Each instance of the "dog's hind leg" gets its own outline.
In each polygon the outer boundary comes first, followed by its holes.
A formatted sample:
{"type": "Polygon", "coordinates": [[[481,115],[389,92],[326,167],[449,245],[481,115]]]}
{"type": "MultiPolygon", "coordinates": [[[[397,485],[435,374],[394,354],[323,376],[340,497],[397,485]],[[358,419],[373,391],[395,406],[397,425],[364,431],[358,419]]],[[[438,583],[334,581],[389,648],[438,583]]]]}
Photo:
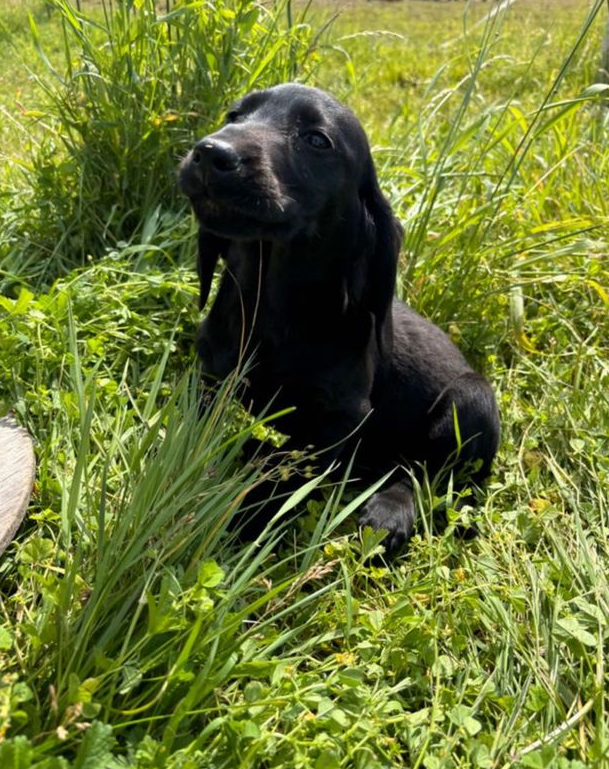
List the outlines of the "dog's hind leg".
{"type": "MultiPolygon", "coordinates": [[[[454,380],[440,394],[428,412],[428,429],[418,449],[429,478],[445,486],[449,473],[453,473],[455,491],[460,492],[472,484],[480,485],[488,475],[499,440],[499,416],[493,392],[483,377],[474,372],[468,372],[454,380]]],[[[386,529],[389,533],[384,543],[388,554],[397,551],[406,543],[413,533],[417,513],[412,484],[404,469],[397,467],[394,475],[385,488],[371,496],[362,508],[359,524],[363,526],[369,525],[376,529],[386,529]]],[[[473,502],[473,494],[460,500],[457,506],[473,502]]],[[[404,467],[410,465],[404,457],[404,467]]],[[[418,474],[417,467],[412,468],[418,474]]]]}
{"type": "Polygon", "coordinates": [[[383,543],[388,554],[395,553],[404,546],[412,534],[416,518],[416,511],[412,487],[408,479],[401,478],[370,497],[363,506],[360,514],[359,527],[371,526],[375,530],[385,529],[389,532],[383,543]]]}
{"type": "Polygon", "coordinates": [[[482,376],[474,372],[468,372],[454,380],[437,398],[428,413],[430,421],[424,453],[429,476],[434,477],[444,472],[452,471],[458,486],[464,486],[470,481],[478,485],[487,477],[498,445],[500,431],[498,411],[493,391],[482,376]]]}

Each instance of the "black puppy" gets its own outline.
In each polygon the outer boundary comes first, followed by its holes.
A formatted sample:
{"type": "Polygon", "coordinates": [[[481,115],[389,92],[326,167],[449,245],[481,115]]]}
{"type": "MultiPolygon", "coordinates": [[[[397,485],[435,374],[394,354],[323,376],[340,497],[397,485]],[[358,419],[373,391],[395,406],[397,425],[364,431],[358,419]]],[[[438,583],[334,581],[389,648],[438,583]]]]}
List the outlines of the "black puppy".
{"type": "Polygon", "coordinates": [[[360,443],[355,464],[369,481],[397,468],[389,485],[368,499],[359,522],[390,531],[385,545],[394,550],[410,536],[415,518],[413,495],[405,468],[425,464],[431,477],[450,464],[459,480],[466,470],[475,484],[487,477],[498,444],[499,422],[494,395],[485,380],[473,371],[446,335],[393,296],[402,231],[379,187],[366,136],[354,114],[323,91],[296,84],[287,84],[250,94],[231,109],[224,127],[201,140],[183,160],[179,184],[190,200],[200,226],[198,267],[201,307],[205,306],[218,256],[227,263],[217,297],[197,334],[197,347],[205,372],[213,379],[225,379],[244,359],[253,355],[254,364],[248,374],[247,404],[260,411],[273,399],[273,408],[297,407],[277,425],[289,438],[288,447],[319,449],[326,464],[351,456],[354,445],[346,439],[354,435],[360,443]]]}

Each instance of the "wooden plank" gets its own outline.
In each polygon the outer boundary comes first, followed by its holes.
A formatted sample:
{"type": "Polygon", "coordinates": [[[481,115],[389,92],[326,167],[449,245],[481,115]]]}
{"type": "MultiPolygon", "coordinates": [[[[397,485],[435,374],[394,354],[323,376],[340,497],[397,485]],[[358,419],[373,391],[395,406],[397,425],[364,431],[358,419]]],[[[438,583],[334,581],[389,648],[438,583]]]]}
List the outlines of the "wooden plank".
{"type": "Polygon", "coordinates": [[[14,423],[10,418],[0,418],[0,556],[7,547],[24,518],[28,505],[35,477],[35,458],[32,442],[27,432],[14,423]]]}

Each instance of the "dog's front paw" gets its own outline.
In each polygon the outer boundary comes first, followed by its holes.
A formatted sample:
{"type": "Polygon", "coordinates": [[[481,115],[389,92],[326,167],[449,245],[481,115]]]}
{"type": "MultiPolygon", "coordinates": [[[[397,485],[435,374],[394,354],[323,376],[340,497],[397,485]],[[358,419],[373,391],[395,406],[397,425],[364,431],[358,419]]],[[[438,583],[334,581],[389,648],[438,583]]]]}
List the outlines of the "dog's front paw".
{"type": "Polygon", "coordinates": [[[370,526],[375,530],[387,530],[388,534],[383,543],[388,555],[395,553],[403,547],[412,535],[416,513],[414,502],[411,489],[403,483],[397,483],[392,486],[371,496],[363,506],[360,516],[359,523],[360,527],[370,526]]]}

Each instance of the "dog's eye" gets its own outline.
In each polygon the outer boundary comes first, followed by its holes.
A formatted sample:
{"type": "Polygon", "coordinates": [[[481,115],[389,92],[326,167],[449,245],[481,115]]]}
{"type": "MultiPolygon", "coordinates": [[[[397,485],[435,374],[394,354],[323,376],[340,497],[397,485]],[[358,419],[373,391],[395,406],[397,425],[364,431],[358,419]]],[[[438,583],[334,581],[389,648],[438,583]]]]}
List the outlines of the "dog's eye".
{"type": "Polygon", "coordinates": [[[323,132],[316,130],[310,130],[301,135],[303,140],[313,148],[323,150],[332,148],[332,144],[329,138],[323,132]]]}
{"type": "Polygon", "coordinates": [[[232,110],[227,113],[226,118],[226,122],[228,123],[232,123],[237,122],[240,117],[241,117],[241,113],[237,110],[232,110]]]}

